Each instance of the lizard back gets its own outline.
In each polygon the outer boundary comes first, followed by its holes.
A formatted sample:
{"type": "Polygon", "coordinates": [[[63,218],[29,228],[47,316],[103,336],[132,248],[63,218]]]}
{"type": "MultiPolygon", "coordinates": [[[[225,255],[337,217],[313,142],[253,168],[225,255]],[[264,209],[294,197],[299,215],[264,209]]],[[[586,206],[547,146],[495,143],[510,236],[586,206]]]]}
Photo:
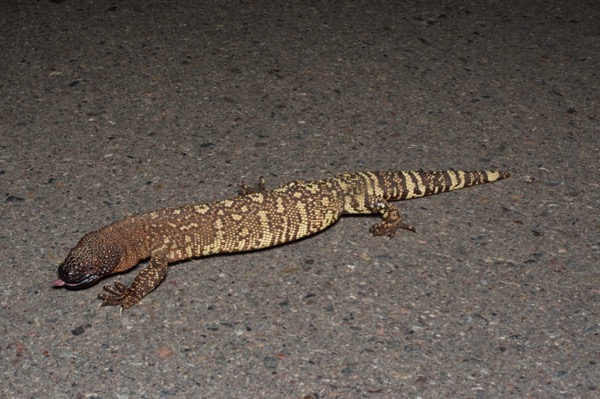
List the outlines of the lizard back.
{"type": "Polygon", "coordinates": [[[293,181],[273,190],[245,195],[222,201],[154,211],[139,219],[143,226],[144,233],[154,241],[153,247],[163,244],[169,251],[168,259],[172,261],[218,253],[235,252],[266,248],[306,237],[329,227],[344,213],[363,214],[375,213],[372,204],[379,199],[386,201],[407,200],[493,181],[506,177],[502,172],[471,172],[447,170],[445,171],[361,172],[344,174],[328,179],[312,181],[293,181]]]}

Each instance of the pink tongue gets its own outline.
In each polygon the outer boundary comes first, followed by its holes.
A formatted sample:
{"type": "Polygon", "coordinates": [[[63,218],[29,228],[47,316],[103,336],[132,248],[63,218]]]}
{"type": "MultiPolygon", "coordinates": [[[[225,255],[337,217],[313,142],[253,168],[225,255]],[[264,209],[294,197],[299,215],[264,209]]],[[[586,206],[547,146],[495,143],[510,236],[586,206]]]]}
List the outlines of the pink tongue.
{"type": "Polygon", "coordinates": [[[65,285],[65,282],[63,280],[59,279],[55,281],[51,284],[56,287],[61,287],[65,285]]]}

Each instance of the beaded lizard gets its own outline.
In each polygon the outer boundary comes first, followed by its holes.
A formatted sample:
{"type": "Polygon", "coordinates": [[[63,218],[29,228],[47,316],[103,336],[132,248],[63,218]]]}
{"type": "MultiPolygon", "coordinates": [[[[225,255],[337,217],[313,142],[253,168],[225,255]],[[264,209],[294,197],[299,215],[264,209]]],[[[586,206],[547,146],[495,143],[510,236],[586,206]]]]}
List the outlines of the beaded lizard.
{"type": "Polygon", "coordinates": [[[167,265],[181,260],[214,254],[256,250],[294,241],[321,231],[332,225],[342,214],[380,214],[383,220],[369,228],[372,235],[393,237],[399,228],[414,231],[414,227],[403,222],[398,209],[389,202],[416,198],[508,178],[510,173],[502,171],[469,171],[443,170],[437,171],[366,172],[349,173],[326,179],[311,181],[293,181],[266,192],[262,178],[259,190],[253,191],[242,185],[240,196],[215,202],[160,209],[126,218],[83,236],[58,268],[59,279],[54,282],[54,286],[74,289],[88,287],[106,276],[133,268],[142,260],[150,258],[149,265],[135,277],[129,288],[118,282],[103,287],[106,292],[98,295],[101,305],[114,305],[126,309],[136,304],[160,284],[167,274],[167,265]]]}

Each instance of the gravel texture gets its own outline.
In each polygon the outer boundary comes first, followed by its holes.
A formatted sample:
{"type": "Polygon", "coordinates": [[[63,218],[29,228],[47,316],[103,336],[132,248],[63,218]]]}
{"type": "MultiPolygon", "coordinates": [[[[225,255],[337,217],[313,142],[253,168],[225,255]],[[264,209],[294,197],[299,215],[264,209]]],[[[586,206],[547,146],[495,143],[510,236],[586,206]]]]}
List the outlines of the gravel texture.
{"type": "MultiPolygon", "coordinates": [[[[0,308],[0,397],[22,398],[595,398],[600,397],[600,179],[600,4],[596,1],[257,1],[14,1],[4,3],[0,18],[0,308]],[[251,183],[263,175],[271,188],[289,180],[321,178],[348,171],[451,168],[509,169],[511,180],[398,204],[417,233],[403,232],[391,240],[367,234],[376,217],[345,217],[330,229],[310,239],[264,251],[196,259],[171,266],[166,281],[140,304],[121,314],[114,307],[97,308],[100,285],[76,292],[51,288],[59,262],[83,234],[136,212],[231,197],[241,180],[251,183]]],[[[130,283],[137,270],[105,280],[130,283]]]]}

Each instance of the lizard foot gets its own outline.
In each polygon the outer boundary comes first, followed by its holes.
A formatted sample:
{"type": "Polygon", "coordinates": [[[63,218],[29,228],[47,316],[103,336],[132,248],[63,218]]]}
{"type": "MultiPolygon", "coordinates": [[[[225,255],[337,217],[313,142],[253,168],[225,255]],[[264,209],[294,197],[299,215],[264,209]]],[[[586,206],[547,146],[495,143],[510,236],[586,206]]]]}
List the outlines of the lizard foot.
{"type": "Polygon", "coordinates": [[[97,298],[102,301],[101,306],[121,306],[122,309],[127,309],[138,303],[141,299],[137,292],[131,288],[129,288],[119,282],[115,282],[114,286],[106,285],[102,288],[110,294],[103,293],[99,294],[97,298]]]}
{"type": "Polygon", "coordinates": [[[399,228],[405,229],[416,233],[416,229],[411,225],[404,223],[399,219],[391,222],[385,221],[374,225],[368,230],[375,236],[382,236],[386,235],[390,238],[393,238],[399,228]]]}
{"type": "Polygon", "coordinates": [[[415,228],[411,225],[403,222],[399,211],[396,207],[387,202],[383,198],[378,198],[368,205],[369,209],[373,212],[380,213],[383,219],[381,223],[374,224],[369,230],[374,236],[382,236],[386,235],[390,238],[394,237],[398,229],[400,228],[415,232],[415,228]]]}

